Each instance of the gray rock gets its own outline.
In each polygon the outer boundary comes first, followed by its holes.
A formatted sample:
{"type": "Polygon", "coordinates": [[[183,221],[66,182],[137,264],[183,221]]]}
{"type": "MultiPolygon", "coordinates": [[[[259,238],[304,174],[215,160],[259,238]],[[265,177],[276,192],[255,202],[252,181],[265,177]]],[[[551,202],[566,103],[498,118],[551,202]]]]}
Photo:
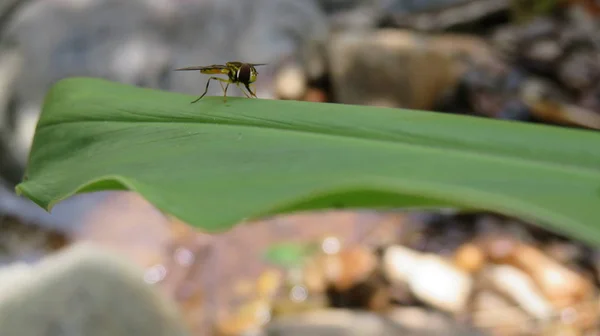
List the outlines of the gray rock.
{"type": "MultiPolygon", "coordinates": [[[[8,32],[10,38],[19,42],[30,69],[18,79],[20,99],[33,100],[39,104],[49,86],[57,80],[69,76],[82,75],[106,78],[126,83],[196,94],[206,81],[206,76],[193,76],[172,73],[172,69],[182,66],[221,63],[230,60],[246,60],[250,62],[272,62],[295,51],[299,44],[310,39],[326,40],[328,31],[327,18],[315,1],[271,0],[244,0],[194,1],[176,2],[161,0],[139,0],[135,1],[102,0],[82,3],[80,9],[66,2],[48,1],[34,3],[23,10],[15,19],[8,32]]],[[[219,86],[208,91],[212,94],[221,94],[219,86]]],[[[240,91],[231,95],[243,95],[240,91]]]]}
{"type": "Polygon", "coordinates": [[[0,35],[1,35],[6,25],[10,20],[10,19],[15,13],[32,0],[4,0],[0,2],[0,35]]]}
{"type": "Polygon", "coordinates": [[[155,289],[143,281],[143,273],[117,255],[102,251],[88,244],[73,246],[62,252],[50,257],[36,265],[16,264],[0,269],[0,335],[7,336],[127,336],[133,335],[156,336],[182,336],[188,334],[173,303],[165,298],[155,289]]]}

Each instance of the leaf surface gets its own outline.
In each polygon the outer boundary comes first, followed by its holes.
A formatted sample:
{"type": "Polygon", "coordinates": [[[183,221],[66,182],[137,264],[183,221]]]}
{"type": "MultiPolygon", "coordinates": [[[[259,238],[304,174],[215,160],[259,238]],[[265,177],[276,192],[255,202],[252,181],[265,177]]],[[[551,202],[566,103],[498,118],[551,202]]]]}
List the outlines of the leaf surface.
{"type": "Polygon", "coordinates": [[[207,232],[223,231],[246,219],[292,211],[331,208],[418,208],[453,207],[488,210],[519,217],[589,242],[600,243],[600,136],[598,132],[430,112],[374,107],[230,97],[225,104],[222,97],[206,97],[192,105],[193,96],[141,88],[94,78],[70,78],[59,82],[49,91],[35,134],[25,181],[16,190],[48,210],[57,202],[79,192],[112,189],[135,190],[160,209],[207,232]]]}

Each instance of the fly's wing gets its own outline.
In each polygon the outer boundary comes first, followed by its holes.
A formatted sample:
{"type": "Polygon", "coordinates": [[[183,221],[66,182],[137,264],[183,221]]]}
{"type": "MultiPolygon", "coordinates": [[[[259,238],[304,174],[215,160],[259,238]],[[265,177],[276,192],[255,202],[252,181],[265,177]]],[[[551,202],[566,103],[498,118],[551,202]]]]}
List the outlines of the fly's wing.
{"type": "Polygon", "coordinates": [[[230,69],[226,66],[222,65],[218,65],[214,64],[216,65],[202,66],[194,66],[175,69],[175,71],[199,71],[204,74],[228,74],[230,69]]]}
{"type": "Polygon", "coordinates": [[[226,67],[228,67],[232,70],[235,70],[235,72],[245,64],[246,64],[253,67],[256,66],[268,65],[265,63],[266,64],[256,63],[247,63],[236,61],[226,62],[226,67]]]}
{"type": "Polygon", "coordinates": [[[230,61],[232,62],[228,62],[227,61],[226,66],[231,67],[238,68],[242,66],[243,62],[235,61],[230,61]]]}

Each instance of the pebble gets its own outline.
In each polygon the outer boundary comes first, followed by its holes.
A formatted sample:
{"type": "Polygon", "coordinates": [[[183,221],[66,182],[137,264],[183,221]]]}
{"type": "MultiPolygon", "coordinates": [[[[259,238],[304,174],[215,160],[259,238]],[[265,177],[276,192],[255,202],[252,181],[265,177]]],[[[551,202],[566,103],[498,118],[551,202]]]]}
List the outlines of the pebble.
{"type": "Polygon", "coordinates": [[[187,329],[183,324],[176,305],[142,280],[142,271],[119,255],[102,250],[90,244],[75,244],[32,265],[16,264],[0,269],[0,334],[7,336],[55,335],[120,336],[138,335],[157,336],[187,336],[187,329]]]}

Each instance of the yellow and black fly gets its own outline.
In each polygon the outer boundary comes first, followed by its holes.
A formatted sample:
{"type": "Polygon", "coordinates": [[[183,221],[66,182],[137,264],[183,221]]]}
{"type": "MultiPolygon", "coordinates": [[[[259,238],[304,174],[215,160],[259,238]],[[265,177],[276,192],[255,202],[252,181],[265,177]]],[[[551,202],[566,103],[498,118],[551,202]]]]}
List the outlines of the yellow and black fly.
{"type": "Polygon", "coordinates": [[[237,62],[228,62],[224,65],[217,65],[217,64],[206,66],[194,66],[176,69],[174,71],[199,71],[204,74],[211,74],[228,75],[227,79],[212,76],[208,79],[204,93],[197,99],[190,103],[194,103],[202,99],[207,92],[211,80],[218,80],[224,92],[224,100],[226,103],[227,91],[229,84],[234,84],[249,98],[253,97],[257,98],[256,94],[250,89],[250,85],[257,80],[258,72],[255,67],[259,66],[267,64],[260,64],[237,62]],[[242,83],[250,93],[250,96],[238,85],[242,83]],[[223,83],[227,83],[225,87],[223,87],[223,83]]]}

